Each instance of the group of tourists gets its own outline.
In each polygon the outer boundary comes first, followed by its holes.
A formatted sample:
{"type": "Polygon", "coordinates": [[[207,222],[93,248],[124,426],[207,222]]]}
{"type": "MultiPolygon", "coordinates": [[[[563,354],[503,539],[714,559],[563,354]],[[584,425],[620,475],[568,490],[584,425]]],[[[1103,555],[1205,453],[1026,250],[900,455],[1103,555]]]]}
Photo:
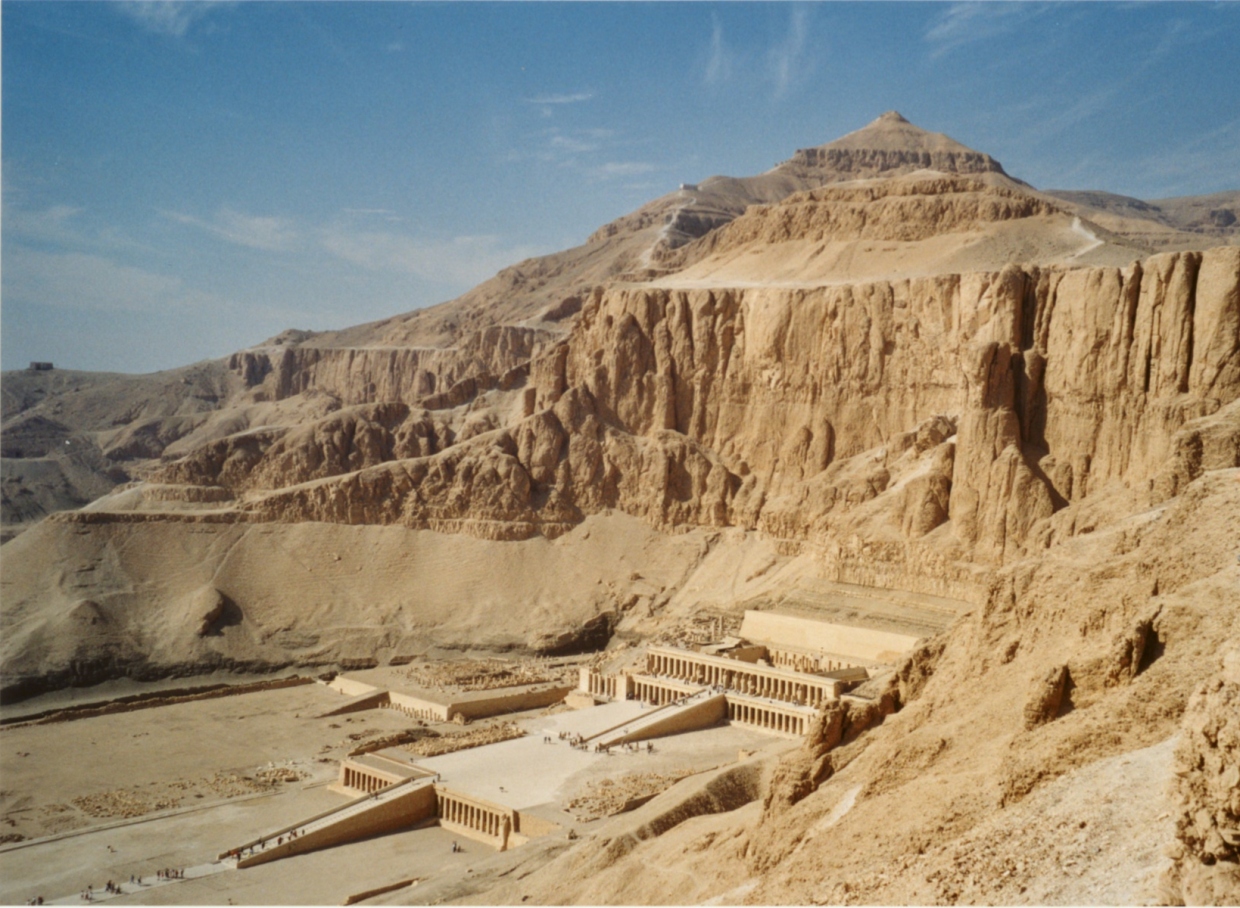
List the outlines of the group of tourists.
{"type": "MultiPolygon", "coordinates": [[[[184,868],[165,868],[157,871],[156,876],[157,882],[184,879],[184,868]]],[[[103,892],[107,895],[116,895],[125,894],[121,884],[108,880],[103,888],[103,892]]],[[[96,895],[92,885],[88,885],[80,894],[80,899],[87,902],[95,901],[96,895]]],[[[144,886],[143,877],[131,874],[129,880],[130,886],[144,886]]],[[[44,905],[43,899],[41,896],[26,902],[30,905],[44,905]]]]}
{"type": "MultiPolygon", "coordinates": [[[[640,753],[643,749],[640,743],[634,742],[627,742],[622,745],[626,753],[640,753]]],[[[644,749],[647,754],[652,754],[654,750],[653,742],[647,741],[645,745],[644,749]]]]}
{"type": "MultiPolygon", "coordinates": [[[[561,730],[559,734],[559,740],[567,740],[573,748],[589,752],[590,748],[586,739],[577,734],[570,734],[561,730]]],[[[610,754],[612,745],[604,745],[596,742],[593,746],[593,753],[610,754]]],[[[640,744],[630,742],[622,745],[627,753],[640,753],[642,749],[640,744]]],[[[646,742],[645,750],[649,755],[654,752],[653,742],[646,742]]],[[[544,736],[543,743],[548,744],[554,743],[550,736],[544,736]]],[[[628,733],[627,727],[623,732],[628,733]]]]}
{"type": "MultiPolygon", "coordinates": [[[[239,859],[264,851],[269,841],[264,839],[253,845],[230,850],[227,854],[228,858],[239,859]]],[[[278,836],[274,845],[279,846],[285,843],[286,839],[290,842],[299,837],[299,830],[293,830],[284,835],[278,836]]]]}

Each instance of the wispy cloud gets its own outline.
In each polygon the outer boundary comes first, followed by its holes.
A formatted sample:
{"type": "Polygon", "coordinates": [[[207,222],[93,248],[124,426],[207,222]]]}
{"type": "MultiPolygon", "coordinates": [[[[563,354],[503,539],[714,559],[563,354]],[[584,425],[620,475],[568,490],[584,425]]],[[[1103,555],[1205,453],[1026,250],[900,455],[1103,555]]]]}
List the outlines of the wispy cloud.
{"type": "Polygon", "coordinates": [[[937,18],[924,35],[925,40],[931,47],[930,57],[938,58],[966,45],[979,41],[992,40],[1022,28],[1029,20],[1042,14],[1047,8],[1045,4],[1021,2],[964,2],[951,4],[937,18]]]}
{"type": "Polygon", "coordinates": [[[561,105],[579,103],[593,99],[596,94],[592,91],[580,91],[582,92],[543,95],[524,99],[525,103],[542,106],[549,105],[561,105]]]}
{"type": "Polygon", "coordinates": [[[10,196],[21,194],[6,187],[3,215],[5,237],[19,239],[38,246],[51,246],[62,250],[91,251],[150,251],[148,247],[126,236],[112,226],[91,226],[85,223],[86,208],[64,204],[56,204],[40,209],[26,208],[9,200],[10,196]]]}
{"type": "Polygon", "coordinates": [[[384,231],[355,230],[343,225],[336,225],[322,230],[319,239],[323,249],[339,258],[365,269],[406,273],[426,280],[466,287],[487,279],[503,268],[532,256],[547,253],[548,249],[522,244],[508,245],[499,237],[488,235],[455,237],[450,239],[430,240],[384,231]]]}
{"type": "Polygon", "coordinates": [[[494,235],[464,236],[446,239],[425,239],[392,229],[404,219],[392,209],[357,207],[341,209],[339,216],[327,224],[296,222],[287,218],[255,216],[222,207],[213,218],[206,219],[182,213],[163,211],[162,216],[233,244],[266,252],[322,257],[324,253],[365,269],[412,275],[431,282],[466,287],[491,277],[496,271],[525,258],[551,251],[530,245],[508,243],[494,235]]]}
{"type": "Polygon", "coordinates": [[[41,210],[28,210],[5,204],[4,209],[4,230],[11,236],[61,243],[77,241],[78,235],[73,223],[76,216],[82,213],[83,208],[62,204],[57,204],[41,210]]]}
{"type": "Polygon", "coordinates": [[[365,218],[378,218],[393,223],[397,223],[401,222],[405,219],[392,210],[384,208],[346,208],[341,211],[347,216],[365,218]]]}
{"type": "Polygon", "coordinates": [[[810,7],[802,5],[788,6],[789,16],[786,31],[771,43],[747,51],[736,49],[727,41],[723,24],[718,14],[712,13],[709,41],[699,56],[702,84],[712,87],[743,82],[759,83],[773,86],[772,96],[777,99],[804,82],[815,68],[815,56],[809,39],[812,24],[810,7]]]}
{"type": "Polygon", "coordinates": [[[628,161],[618,162],[614,161],[605,163],[593,169],[593,173],[603,178],[628,177],[650,173],[661,169],[658,165],[648,162],[640,162],[628,161]]]}
{"type": "Polygon", "coordinates": [[[508,151],[504,159],[508,163],[535,161],[570,169],[584,169],[594,166],[591,162],[597,160],[599,155],[605,153],[614,155],[620,147],[634,144],[617,137],[615,130],[603,128],[562,129],[557,126],[535,131],[528,136],[531,141],[521,143],[508,151]]]}
{"type": "Polygon", "coordinates": [[[11,300],[68,308],[120,313],[166,313],[171,309],[181,309],[210,302],[203,294],[188,290],[180,279],[118,262],[106,256],[75,252],[46,252],[21,244],[14,244],[6,248],[2,279],[4,296],[11,300]]]}
{"type": "Polygon", "coordinates": [[[771,76],[775,84],[775,97],[782,97],[788,89],[805,77],[812,68],[806,53],[809,13],[805,7],[795,6],[791,10],[788,32],[782,41],[768,51],[768,63],[771,76]]]}
{"type": "Polygon", "coordinates": [[[723,28],[717,14],[712,13],[712,29],[707,58],[702,80],[708,85],[716,85],[724,83],[729,79],[732,69],[733,55],[724,39],[723,28]]]}
{"type": "Polygon", "coordinates": [[[548,145],[553,149],[561,150],[573,154],[577,154],[593,152],[599,150],[600,146],[597,142],[586,141],[576,137],[557,133],[549,138],[548,145]]]}
{"type": "Polygon", "coordinates": [[[1210,130],[1136,161],[1127,168],[1133,186],[1146,187],[1144,195],[1148,198],[1161,198],[1217,192],[1236,188],[1233,182],[1227,182],[1227,175],[1240,173],[1240,118],[1234,118],[1210,130]]]}
{"type": "Polygon", "coordinates": [[[148,32],[180,38],[185,36],[194,25],[203,20],[219,7],[233,4],[210,0],[125,0],[114,4],[115,9],[135,22],[148,32]]]}
{"type": "Polygon", "coordinates": [[[298,234],[291,221],[277,217],[248,215],[226,207],[220,209],[212,220],[206,220],[184,213],[161,211],[162,215],[172,220],[207,232],[230,243],[266,251],[289,251],[297,244],[298,234]]]}

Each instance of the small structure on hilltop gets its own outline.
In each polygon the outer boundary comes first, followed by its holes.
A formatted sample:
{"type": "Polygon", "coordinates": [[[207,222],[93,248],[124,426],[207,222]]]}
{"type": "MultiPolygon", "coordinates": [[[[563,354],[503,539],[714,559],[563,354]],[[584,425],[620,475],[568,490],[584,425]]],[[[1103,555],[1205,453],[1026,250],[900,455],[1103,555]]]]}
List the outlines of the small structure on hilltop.
{"type": "Polygon", "coordinates": [[[27,371],[33,372],[44,371],[50,371],[54,369],[54,365],[52,362],[40,361],[30,361],[27,371]]]}

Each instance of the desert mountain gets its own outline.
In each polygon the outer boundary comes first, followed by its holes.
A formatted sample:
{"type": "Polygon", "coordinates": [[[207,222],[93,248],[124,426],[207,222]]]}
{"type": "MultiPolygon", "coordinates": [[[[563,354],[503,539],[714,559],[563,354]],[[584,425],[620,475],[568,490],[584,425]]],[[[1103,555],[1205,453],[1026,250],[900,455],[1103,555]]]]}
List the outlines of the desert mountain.
{"type": "Polygon", "coordinates": [[[1057,891],[1006,888],[1008,864],[1028,860],[1056,879],[1069,827],[1034,841],[1030,823],[1052,803],[1096,790],[1081,772],[1175,791],[1172,810],[1106,821],[1145,824],[1174,847],[1160,898],[1218,901],[1238,893],[1235,785],[1240,728],[1228,706],[1240,693],[1235,515],[1240,512],[1240,257],[1222,214],[1200,230],[1196,211],[1230,211],[1221,200],[1118,204],[1112,197],[1040,193],[1007,175],[995,160],[889,114],[834,143],[802,151],[764,175],[689,185],[601,228],[582,247],[520,264],[444,306],[333,333],[290,332],[219,362],[136,379],[52,374],[5,375],[5,451],[61,465],[60,442],[89,448],[96,471],[124,465],[136,477],[78,510],[53,514],[5,545],[2,663],[6,698],[103,678],[393,662],[433,646],[550,651],[642,638],[705,609],[728,613],[832,581],[949,597],[962,604],[951,628],[916,652],[858,714],[829,713],[802,752],[775,768],[743,810],[719,793],[707,815],[658,821],[606,842],[583,841],[501,894],[509,901],[706,900],[911,902],[1055,900],[1057,891]]]}
{"type": "MultiPolygon", "coordinates": [[[[1121,264],[1159,250],[1201,249],[1235,234],[1236,193],[1148,203],[1097,192],[1039,194],[1007,176],[998,162],[941,134],[924,131],[893,111],[836,141],[800,151],[765,174],[741,178],[716,176],[661,197],[597,230],[583,246],[514,265],[450,303],[329,333],[291,330],[227,359],[143,377],[58,371],[6,373],[3,389],[2,521],[5,540],[53,511],[82,506],[112,488],[208,442],[247,430],[305,424],[346,405],[397,400],[438,413],[459,405],[475,393],[516,379],[534,355],[569,332],[584,301],[597,289],[619,281],[663,278],[666,285],[783,281],[818,283],[952,271],[998,270],[1008,263],[1121,264]],[[786,237],[776,245],[712,263],[700,261],[718,241],[717,231],[753,206],[790,202],[781,215],[796,209],[791,196],[831,185],[906,177],[920,172],[966,176],[1044,209],[1039,219],[1009,219],[910,240],[874,232],[820,242],[786,237]]],[[[444,431],[467,436],[491,423],[478,414],[466,421],[458,413],[444,431]]],[[[893,210],[897,197],[863,203],[893,210]]]]}

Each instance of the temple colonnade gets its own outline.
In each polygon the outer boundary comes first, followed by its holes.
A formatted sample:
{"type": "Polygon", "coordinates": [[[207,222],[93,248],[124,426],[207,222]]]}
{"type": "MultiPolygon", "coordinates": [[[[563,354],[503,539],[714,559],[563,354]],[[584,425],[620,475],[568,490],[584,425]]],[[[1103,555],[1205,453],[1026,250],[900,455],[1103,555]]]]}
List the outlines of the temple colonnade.
{"type": "Polygon", "coordinates": [[[514,828],[514,812],[507,808],[478,801],[437,786],[437,812],[441,823],[453,824],[497,840],[499,849],[503,851],[514,828]]]}
{"type": "Polygon", "coordinates": [[[729,721],[736,724],[747,725],[780,734],[795,736],[802,736],[808,733],[814,714],[810,712],[804,712],[785,710],[767,703],[756,702],[734,697],[726,697],[729,721]]]}
{"type": "Polygon", "coordinates": [[[650,647],[647,651],[646,672],[651,675],[677,679],[704,685],[715,685],[744,694],[818,708],[838,698],[841,688],[836,680],[797,673],[792,671],[669,647],[650,647]]]}
{"type": "Polygon", "coordinates": [[[591,669],[582,669],[580,689],[593,695],[607,697],[611,699],[624,699],[623,675],[607,675],[591,669]]]}
{"type": "Polygon", "coordinates": [[[374,793],[393,784],[402,779],[389,777],[378,772],[347,762],[342,762],[339,783],[345,787],[368,793],[374,793]]]}

